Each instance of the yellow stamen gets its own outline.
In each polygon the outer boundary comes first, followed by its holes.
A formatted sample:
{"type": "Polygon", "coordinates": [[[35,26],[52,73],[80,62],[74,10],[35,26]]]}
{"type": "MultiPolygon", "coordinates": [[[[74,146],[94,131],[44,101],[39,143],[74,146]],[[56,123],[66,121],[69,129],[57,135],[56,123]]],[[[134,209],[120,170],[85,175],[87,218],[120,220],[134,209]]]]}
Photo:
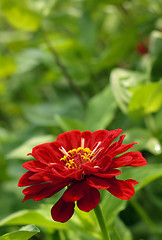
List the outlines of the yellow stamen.
{"type": "MultiPolygon", "coordinates": [[[[79,147],[76,149],[69,150],[68,152],[62,147],[61,146],[60,151],[65,155],[59,160],[65,162],[65,167],[70,168],[77,168],[77,169],[81,168],[81,165],[93,161],[103,148],[98,148],[101,142],[98,142],[97,146],[95,147],[93,151],[92,151],[88,148],[83,148],[85,139],[83,137],[81,140],[81,147],[79,147]]],[[[98,167],[97,165],[96,168],[98,167]]]]}

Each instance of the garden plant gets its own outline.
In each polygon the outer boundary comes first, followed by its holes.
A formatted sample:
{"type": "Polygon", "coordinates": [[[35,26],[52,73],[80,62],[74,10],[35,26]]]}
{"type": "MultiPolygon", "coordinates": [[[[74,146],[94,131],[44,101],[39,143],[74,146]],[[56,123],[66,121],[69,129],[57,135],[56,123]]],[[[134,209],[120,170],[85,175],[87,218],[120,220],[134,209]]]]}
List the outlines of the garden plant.
{"type": "Polygon", "coordinates": [[[136,0],[16,0],[0,0],[0,7],[0,240],[72,240],[162,240],[162,235],[162,0],[136,0]]]}

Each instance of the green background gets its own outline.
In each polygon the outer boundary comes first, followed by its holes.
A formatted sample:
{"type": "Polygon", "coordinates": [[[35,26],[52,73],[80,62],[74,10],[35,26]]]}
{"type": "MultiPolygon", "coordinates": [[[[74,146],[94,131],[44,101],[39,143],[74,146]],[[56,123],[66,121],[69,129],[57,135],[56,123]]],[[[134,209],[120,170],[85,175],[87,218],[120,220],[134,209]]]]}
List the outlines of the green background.
{"type": "Polygon", "coordinates": [[[23,162],[30,159],[26,155],[38,144],[55,140],[58,134],[74,129],[84,130],[111,129],[122,128],[127,136],[124,143],[138,142],[134,149],[141,151],[148,162],[147,166],[139,168],[128,168],[122,169],[121,179],[133,178],[140,182],[136,187],[136,194],[131,200],[125,201],[116,198],[106,191],[101,191],[101,205],[108,228],[113,240],[162,240],[162,234],[162,145],[162,4],[161,0],[112,0],[108,1],[103,0],[0,0],[0,7],[0,236],[0,240],[10,239],[71,240],[94,240],[101,239],[101,234],[93,210],[89,213],[82,212],[77,209],[71,220],[64,224],[54,223],[50,215],[50,208],[55,203],[62,193],[40,202],[34,202],[30,200],[22,204],[23,195],[21,189],[17,187],[18,180],[25,171],[21,166],[23,162]]]}

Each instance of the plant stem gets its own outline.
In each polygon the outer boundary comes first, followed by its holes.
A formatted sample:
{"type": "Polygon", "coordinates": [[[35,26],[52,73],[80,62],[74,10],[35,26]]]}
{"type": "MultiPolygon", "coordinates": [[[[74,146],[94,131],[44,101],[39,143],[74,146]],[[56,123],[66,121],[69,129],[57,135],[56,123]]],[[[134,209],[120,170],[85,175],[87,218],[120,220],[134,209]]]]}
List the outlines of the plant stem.
{"type": "Polygon", "coordinates": [[[73,80],[70,75],[67,69],[62,62],[59,56],[54,47],[51,43],[46,35],[47,34],[43,31],[45,41],[48,47],[48,48],[52,54],[57,65],[61,71],[63,75],[67,81],[70,87],[75,94],[76,94],[84,108],[86,107],[86,103],[80,91],[74,83],[73,80]]]}
{"type": "Polygon", "coordinates": [[[103,237],[104,240],[111,240],[109,233],[108,233],[106,225],[105,220],[100,207],[99,204],[98,205],[94,210],[95,214],[101,229],[103,237]]]}

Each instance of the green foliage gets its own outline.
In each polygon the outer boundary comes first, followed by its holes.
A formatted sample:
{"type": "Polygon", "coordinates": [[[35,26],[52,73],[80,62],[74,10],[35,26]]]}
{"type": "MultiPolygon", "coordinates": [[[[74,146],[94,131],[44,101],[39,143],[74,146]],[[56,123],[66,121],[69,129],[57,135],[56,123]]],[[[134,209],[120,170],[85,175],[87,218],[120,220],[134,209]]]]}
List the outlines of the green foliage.
{"type": "Polygon", "coordinates": [[[137,72],[130,71],[123,69],[118,69],[120,68],[112,70],[110,77],[110,81],[112,89],[113,92],[117,102],[122,111],[126,113],[128,112],[128,105],[132,96],[132,92],[138,85],[146,82],[146,74],[141,73],[137,72]]]}
{"type": "Polygon", "coordinates": [[[24,159],[24,155],[25,156],[30,152],[34,145],[35,146],[45,142],[50,142],[54,141],[54,140],[53,136],[49,135],[45,136],[44,134],[43,136],[35,137],[28,140],[18,147],[10,152],[6,155],[7,159],[11,159],[15,158],[20,159],[24,159]]]}
{"type": "Polygon", "coordinates": [[[0,56],[0,67],[1,65],[0,73],[0,77],[7,77],[11,75],[15,72],[16,66],[14,60],[8,57],[2,56],[0,56]]]}
{"type": "Polygon", "coordinates": [[[7,225],[19,225],[30,224],[34,224],[38,226],[40,226],[57,229],[67,229],[66,224],[56,223],[55,224],[50,216],[50,208],[46,208],[48,209],[48,213],[47,211],[35,210],[23,210],[13,214],[0,222],[0,226],[7,225]]]}
{"type": "Polygon", "coordinates": [[[39,240],[55,240],[94,240],[101,239],[101,233],[93,211],[86,213],[77,208],[71,220],[64,224],[53,222],[50,213],[50,209],[62,193],[48,199],[42,200],[43,206],[31,200],[21,203],[23,197],[21,191],[17,186],[18,180],[25,170],[21,167],[22,163],[31,157],[26,158],[27,153],[31,152],[35,145],[56,140],[57,134],[74,129],[84,130],[111,129],[122,128],[126,134],[125,143],[138,142],[133,149],[141,151],[148,161],[148,165],[140,168],[122,168],[121,179],[135,179],[140,182],[135,187],[136,193],[132,200],[124,201],[116,198],[105,190],[101,191],[101,205],[112,240],[137,240],[141,239],[150,240],[158,240],[162,238],[161,225],[162,205],[161,201],[162,195],[161,186],[162,168],[162,66],[162,4],[160,0],[154,1],[147,0],[135,1],[117,0],[113,1],[83,0],[76,1],[70,0],[0,0],[0,182],[1,193],[0,200],[0,239],[38,239],[34,236],[39,230],[33,225],[40,226],[39,240]],[[31,225],[17,230],[17,225],[27,225],[31,225]]]}
{"type": "Polygon", "coordinates": [[[14,27],[21,30],[32,31],[34,31],[38,29],[40,24],[41,19],[34,11],[30,10],[27,6],[26,1],[23,2],[23,4],[16,0],[14,1],[10,1],[2,1],[2,7],[3,13],[6,18],[7,21],[14,27]]]}
{"type": "Polygon", "coordinates": [[[130,101],[129,106],[129,110],[130,114],[134,117],[139,117],[137,116],[145,115],[156,112],[162,107],[162,82],[158,82],[154,83],[149,83],[142,86],[139,86],[135,91],[130,101]]]}
{"type": "Polygon", "coordinates": [[[39,229],[35,226],[33,225],[30,225],[23,227],[18,230],[19,231],[13,231],[15,232],[8,233],[0,237],[0,240],[23,240],[21,239],[27,240],[29,239],[36,234],[39,233],[39,229]]]}
{"type": "Polygon", "coordinates": [[[99,129],[103,129],[110,124],[111,121],[113,120],[117,106],[112,93],[109,87],[107,87],[100,93],[95,96],[91,99],[90,100],[87,107],[86,118],[85,122],[87,129],[91,130],[92,131],[99,129]]]}
{"type": "Polygon", "coordinates": [[[140,128],[134,127],[136,128],[132,128],[126,131],[125,132],[126,136],[125,143],[136,142],[139,144],[135,145],[134,150],[139,150],[137,151],[146,150],[150,152],[155,155],[158,155],[162,153],[161,145],[159,140],[151,131],[147,129],[140,128]]]}

